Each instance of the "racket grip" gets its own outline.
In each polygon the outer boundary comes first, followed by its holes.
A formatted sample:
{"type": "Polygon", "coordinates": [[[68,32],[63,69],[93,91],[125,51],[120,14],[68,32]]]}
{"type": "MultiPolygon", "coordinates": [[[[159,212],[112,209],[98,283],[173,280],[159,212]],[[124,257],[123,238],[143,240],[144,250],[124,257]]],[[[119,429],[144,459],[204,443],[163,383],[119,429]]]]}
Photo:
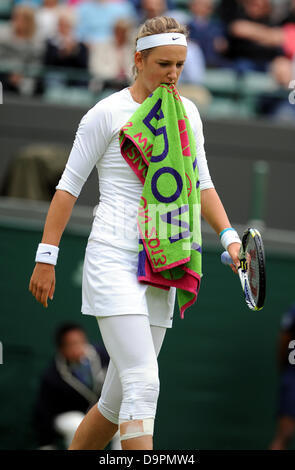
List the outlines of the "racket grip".
{"type": "Polygon", "coordinates": [[[226,265],[230,264],[234,264],[232,259],[228,252],[226,251],[224,251],[221,255],[221,262],[226,265]]]}

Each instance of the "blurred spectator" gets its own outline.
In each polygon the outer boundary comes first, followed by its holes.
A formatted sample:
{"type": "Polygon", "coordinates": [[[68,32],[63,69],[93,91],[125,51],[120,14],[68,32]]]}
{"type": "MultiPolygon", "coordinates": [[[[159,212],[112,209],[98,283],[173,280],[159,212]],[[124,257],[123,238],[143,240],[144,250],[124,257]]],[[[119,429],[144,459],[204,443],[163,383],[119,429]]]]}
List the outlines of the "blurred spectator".
{"type": "Polygon", "coordinates": [[[228,55],[234,62],[234,68],[237,72],[242,73],[253,70],[256,71],[266,71],[271,61],[282,52],[279,47],[272,46],[266,46],[254,39],[250,39],[240,34],[238,26],[241,20],[246,20],[248,24],[253,23],[272,27],[271,19],[272,11],[270,0],[240,0],[243,8],[237,16],[236,20],[229,24],[228,28],[229,36],[229,48],[228,55]]]}
{"type": "Polygon", "coordinates": [[[95,404],[100,396],[109,360],[108,354],[102,345],[93,346],[89,343],[85,332],[81,326],[74,324],[64,324],[59,327],[56,333],[56,352],[54,358],[44,372],[41,381],[39,391],[33,412],[33,422],[36,433],[39,448],[46,449],[58,448],[58,438],[63,437],[63,446],[68,447],[80,422],[89,408],[95,404]]]}
{"type": "Polygon", "coordinates": [[[223,23],[225,25],[229,24],[240,16],[242,9],[241,0],[220,0],[217,5],[216,8],[216,12],[218,17],[223,23]]]}
{"type": "Polygon", "coordinates": [[[3,85],[4,90],[13,91],[19,93],[31,95],[40,92],[40,81],[31,77],[32,68],[40,66],[44,49],[44,44],[41,38],[37,35],[34,9],[24,5],[18,5],[13,10],[11,22],[7,25],[0,25],[0,79],[3,85]]]}
{"type": "Polygon", "coordinates": [[[40,32],[45,39],[52,37],[57,33],[58,13],[60,4],[60,0],[42,0],[42,3],[40,7],[36,12],[36,18],[37,26],[40,32]]]}
{"type": "Polygon", "coordinates": [[[295,374],[294,353],[292,361],[290,359],[295,346],[295,305],[293,305],[283,316],[281,323],[281,330],[279,338],[279,348],[278,355],[279,371],[280,375],[279,380],[280,381],[278,393],[277,428],[275,436],[270,445],[270,450],[286,450],[291,440],[295,433],[295,374]]]}
{"type": "Polygon", "coordinates": [[[269,63],[269,71],[279,86],[282,93],[277,93],[274,95],[267,94],[263,95],[259,98],[257,111],[261,114],[277,119],[284,120],[295,120],[295,105],[288,100],[290,81],[295,78],[292,72],[292,61],[295,57],[295,23],[285,23],[280,27],[272,27],[245,20],[240,20],[232,23],[232,29],[237,36],[253,41],[258,45],[263,46],[265,50],[277,47],[277,50],[281,52],[273,61],[269,63]]]}
{"type": "Polygon", "coordinates": [[[147,19],[152,18],[158,16],[167,16],[175,18],[178,21],[183,24],[186,24],[189,20],[190,16],[182,10],[178,9],[175,9],[173,5],[169,4],[169,0],[140,0],[138,3],[138,20],[139,24],[144,23],[147,19]]]}
{"type": "Polygon", "coordinates": [[[282,19],[280,24],[293,23],[295,23],[295,0],[289,0],[289,6],[288,11],[287,11],[282,19]]]}
{"type": "Polygon", "coordinates": [[[290,99],[290,88],[291,82],[293,79],[295,84],[295,71],[292,65],[292,61],[283,56],[275,58],[271,64],[270,69],[270,73],[279,87],[275,94],[266,94],[259,97],[257,111],[261,115],[265,115],[269,118],[276,119],[282,121],[295,122],[295,104],[290,99]]]}
{"type": "Polygon", "coordinates": [[[190,32],[190,39],[198,43],[204,55],[206,64],[209,67],[227,66],[228,60],[224,57],[224,53],[226,52],[228,45],[223,24],[217,19],[213,17],[214,11],[214,4],[213,0],[192,0],[190,4],[190,11],[193,16],[192,20],[187,24],[190,32]]]}
{"type": "MultiPolygon", "coordinates": [[[[74,36],[74,30],[76,23],[76,16],[74,11],[69,7],[64,7],[59,9],[57,16],[57,33],[53,38],[48,40],[46,44],[46,49],[44,59],[44,65],[54,67],[60,67],[72,69],[82,69],[86,70],[88,66],[88,49],[86,45],[81,42],[78,42],[74,36]]],[[[60,86],[62,83],[70,86],[87,86],[88,82],[87,78],[83,79],[80,77],[60,78],[60,86]]],[[[68,71],[73,74],[73,70],[68,71]]]]}
{"type": "Polygon", "coordinates": [[[178,84],[179,93],[191,100],[197,105],[200,112],[205,111],[211,103],[212,97],[210,93],[203,85],[205,77],[206,66],[203,53],[198,44],[188,39],[187,41],[188,47],[186,60],[178,84]]]}
{"type": "Polygon", "coordinates": [[[0,18],[1,20],[5,20],[10,19],[13,6],[13,0],[1,0],[0,5],[0,18]]]}
{"type": "Polygon", "coordinates": [[[113,36],[111,40],[103,42],[92,43],[90,47],[89,68],[90,73],[95,77],[91,87],[96,83],[100,89],[104,88],[121,89],[130,85],[132,78],[133,54],[134,49],[133,40],[133,30],[132,25],[128,20],[122,19],[118,19],[114,25],[113,36]]]}
{"type": "Polygon", "coordinates": [[[67,0],[67,4],[71,6],[74,6],[79,4],[85,1],[86,0],[67,0]]]}
{"type": "Polygon", "coordinates": [[[86,0],[75,7],[77,11],[78,18],[76,32],[77,38],[81,41],[88,43],[102,41],[109,41],[112,37],[114,24],[117,20],[123,18],[128,19],[131,21],[136,19],[136,13],[132,5],[126,0],[122,0],[121,2],[117,2],[110,0],[86,0]]]}
{"type": "Polygon", "coordinates": [[[205,59],[202,51],[198,44],[188,39],[187,55],[183,70],[180,77],[179,83],[202,84],[204,81],[206,68],[205,59]]]}
{"type": "Polygon", "coordinates": [[[43,0],[12,0],[15,6],[16,5],[20,5],[20,4],[24,5],[28,5],[33,7],[37,7],[41,6],[43,0]]]}
{"type": "Polygon", "coordinates": [[[284,52],[289,59],[292,59],[295,53],[295,23],[287,23],[280,27],[271,27],[252,22],[245,20],[239,20],[232,23],[231,30],[235,36],[246,40],[255,42],[259,46],[264,47],[264,50],[276,48],[277,54],[284,52]]]}

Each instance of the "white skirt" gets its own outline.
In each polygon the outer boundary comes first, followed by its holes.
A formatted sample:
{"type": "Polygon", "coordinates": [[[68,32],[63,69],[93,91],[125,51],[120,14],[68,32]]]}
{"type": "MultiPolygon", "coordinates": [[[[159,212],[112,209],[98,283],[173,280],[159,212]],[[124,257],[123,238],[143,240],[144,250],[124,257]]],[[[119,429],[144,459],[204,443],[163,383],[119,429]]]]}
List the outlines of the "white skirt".
{"type": "Polygon", "coordinates": [[[91,239],[88,242],[86,249],[83,270],[82,293],[82,313],[99,317],[132,314],[140,314],[149,316],[150,325],[168,328],[172,327],[176,288],[171,287],[168,291],[141,283],[137,279],[138,252],[122,249],[104,242],[91,239]]]}

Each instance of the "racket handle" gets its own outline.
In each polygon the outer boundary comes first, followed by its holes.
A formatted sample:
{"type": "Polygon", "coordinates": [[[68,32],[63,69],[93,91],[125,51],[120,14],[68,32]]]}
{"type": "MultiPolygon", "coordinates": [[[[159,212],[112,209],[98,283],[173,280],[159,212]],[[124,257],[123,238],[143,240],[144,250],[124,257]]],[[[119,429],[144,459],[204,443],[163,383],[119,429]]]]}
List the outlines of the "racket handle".
{"type": "Polygon", "coordinates": [[[230,264],[234,264],[232,259],[228,252],[226,251],[224,251],[221,255],[221,262],[226,265],[230,264]]]}

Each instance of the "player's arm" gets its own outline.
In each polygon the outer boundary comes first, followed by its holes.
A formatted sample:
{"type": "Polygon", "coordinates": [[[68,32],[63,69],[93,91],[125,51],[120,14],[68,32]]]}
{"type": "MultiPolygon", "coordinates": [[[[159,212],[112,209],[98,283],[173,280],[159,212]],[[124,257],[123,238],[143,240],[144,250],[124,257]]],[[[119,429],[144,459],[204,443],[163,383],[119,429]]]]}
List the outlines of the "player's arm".
{"type": "MultiPolygon", "coordinates": [[[[214,230],[218,235],[225,229],[231,227],[229,220],[222,203],[215,189],[213,188],[201,190],[201,213],[203,217],[214,230]]],[[[228,251],[235,264],[238,265],[240,264],[238,256],[239,255],[240,243],[231,243],[228,247],[228,251]]]]}
{"type": "MultiPolygon", "coordinates": [[[[57,187],[57,190],[51,202],[46,220],[42,239],[42,243],[57,247],[59,244],[61,237],[70,217],[73,207],[80,193],[82,188],[94,166],[105,152],[112,136],[111,114],[100,102],[83,117],[80,123],[68,161],[57,187]]],[[[36,264],[30,283],[29,289],[38,301],[46,308],[48,296],[51,300],[55,289],[55,273],[54,264],[49,264],[45,262],[41,262],[36,264]]]]}
{"type": "MultiPolygon", "coordinates": [[[[50,205],[45,224],[42,238],[42,242],[50,245],[59,246],[60,240],[71,215],[73,207],[77,199],[74,195],[62,190],[57,190],[50,205]]],[[[48,297],[52,300],[55,288],[55,266],[51,264],[37,262],[30,280],[29,289],[38,302],[39,302],[45,307],[49,306],[47,303],[48,297]]]]}

